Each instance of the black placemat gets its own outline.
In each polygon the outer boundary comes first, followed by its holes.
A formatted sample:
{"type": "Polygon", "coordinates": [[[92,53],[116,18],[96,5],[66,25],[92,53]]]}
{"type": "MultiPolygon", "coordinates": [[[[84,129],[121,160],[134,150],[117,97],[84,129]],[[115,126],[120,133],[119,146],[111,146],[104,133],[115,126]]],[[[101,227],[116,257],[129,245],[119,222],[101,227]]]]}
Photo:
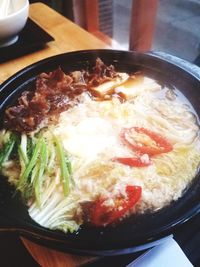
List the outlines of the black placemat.
{"type": "Polygon", "coordinates": [[[17,42],[12,45],[5,47],[0,47],[0,63],[4,62],[8,60],[16,58],[34,51],[41,49],[48,42],[53,40],[55,39],[29,18],[24,28],[19,35],[19,38],[17,42]]]}

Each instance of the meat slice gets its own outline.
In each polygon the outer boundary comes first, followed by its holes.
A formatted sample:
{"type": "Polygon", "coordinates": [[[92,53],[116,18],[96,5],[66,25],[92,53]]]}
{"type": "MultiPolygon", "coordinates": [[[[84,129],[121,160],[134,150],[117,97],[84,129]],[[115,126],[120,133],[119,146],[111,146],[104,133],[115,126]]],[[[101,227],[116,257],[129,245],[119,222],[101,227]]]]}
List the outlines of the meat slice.
{"type": "Polygon", "coordinates": [[[41,73],[37,78],[34,91],[24,91],[18,100],[17,105],[7,108],[5,113],[4,122],[5,128],[19,132],[29,132],[37,130],[39,126],[47,124],[49,120],[52,122],[60,112],[68,109],[73,103],[76,104],[77,96],[88,90],[94,84],[98,85],[107,81],[111,80],[118,75],[115,71],[113,66],[107,66],[99,59],[97,59],[96,64],[91,73],[87,71],[75,71],[69,74],[65,74],[60,68],[48,73],[41,73]]]}
{"type": "MultiPolygon", "coordinates": [[[[9,129],[19,132],[28,132],[36,130],[39,125],[46,120],[53,114],[60,112],[67,107],[69,100],[74,98],[77,93],[76,87],[73,83],[73,79],[70,75],[66,75],[60,68],[48,74],[44,73],[39,75],[36,81],[36,86],[35,91],[27,91],[23,92],[21,96],[18,100],[18,105],[7,108],[4,119],[4,126],[9,129]]],[[[80,93],[86,89],[82,87],[79,93],[80,93]]]]}

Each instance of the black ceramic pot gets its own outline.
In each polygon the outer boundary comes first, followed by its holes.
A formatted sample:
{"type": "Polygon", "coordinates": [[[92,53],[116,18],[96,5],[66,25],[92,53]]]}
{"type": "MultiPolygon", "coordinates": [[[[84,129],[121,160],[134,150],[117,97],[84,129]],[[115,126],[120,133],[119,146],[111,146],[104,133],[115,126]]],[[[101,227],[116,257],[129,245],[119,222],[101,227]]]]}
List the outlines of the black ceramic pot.
{"type": "MultiPolygon", "coordinates": [[[[184,193],[182,197],[165,208],[155,213],[131,217],[116,226],[107,226],[106,228],[82,227],[78,233],[74,234],[65,234],[61,232],[48,230],[38,225],[29,217],[26,206],[22,202],[19,195],[13,195],[13,188],[9,185],[4,177],[0,177],[0,226],[1,230],[17,231],[21,235],[25,236],[34,241],[56,249],[82,254],[101,255],[109,255],[127,253],[144,249],[160,242],[163,238],[172,233],[179,226],[197,214],[200,209],[200,186],[199,175],[197,175],[190,187],[184,193]]],[[[52,57],[41,61],[25,68],[13,76],[1,85],[0,90],[0,114],[1,126],[4,111],[6,107],[15,101],[22,91],[26,90],[32,87],[38,74],[56,69],[59,65],[65,71],[79,70],[85,68],[93,66],[97,57],[99,57],[107,64],[113,64],[118,71],[129,72],[141,70],[151,77],[168,86],[178,88],[191,103],[198,116],[200,115],[200,78],[190,70],[184,67],[180,67],[178,63],[173,63],[157,55],[149,54],[140,54],[135,52],[131,52],[107,50],[91,50],[89,51],[81,51],[68,53],[52,57]]]]}

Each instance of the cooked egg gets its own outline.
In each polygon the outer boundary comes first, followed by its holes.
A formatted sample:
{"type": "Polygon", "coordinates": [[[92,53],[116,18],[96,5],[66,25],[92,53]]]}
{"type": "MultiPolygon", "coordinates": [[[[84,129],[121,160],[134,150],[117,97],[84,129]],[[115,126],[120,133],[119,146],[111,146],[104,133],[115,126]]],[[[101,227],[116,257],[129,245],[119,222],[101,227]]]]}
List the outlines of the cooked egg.
{"type": "Polygon", "coordinates": [[[81,122],[79,122],[75,125],[69,125],[62,120],[60,127],[60,134],[59,132],[60,137],[63,141],[64,148],[70,153],[83,158],[88,159],[96,159],[99,154],[109,147],[117,146],[119,141],[115,131],[112,127],[112,123],[110,123],[106,120],[101,118],[95,117],[84,118],[81,122]]]}

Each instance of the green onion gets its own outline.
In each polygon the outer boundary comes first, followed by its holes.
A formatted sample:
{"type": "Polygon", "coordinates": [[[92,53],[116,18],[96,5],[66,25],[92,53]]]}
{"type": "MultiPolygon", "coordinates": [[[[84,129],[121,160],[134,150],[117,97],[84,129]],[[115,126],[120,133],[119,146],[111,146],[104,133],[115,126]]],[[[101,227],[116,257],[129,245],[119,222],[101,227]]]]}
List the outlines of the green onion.
{"type": "Polygon", "coordinates": [[[2,169],[2,165],[8,160],[13,150],[15,144],[17,140],[15,135],[11,133],[8,139],[7,141],[6,139],[6,143],[4,143],[2,148],[0,152],[0,170],[2,169]]]}
{"type": "Polygon", "coordinates": [[[2,147],[5,142],[5,140],[6,130],[4,129],[0,131],[0,149],[2,147]]]}
{"type": "Polygon", "coordinates": [[[69,174],[70,180],[73,186],[75,186],[75,182],[73,178],[72,171],[72,166],[68,156],[69,155],[65,155],[65,159],[67,166],[69,174]]]}
{"type": "Polygon", "coordinates": [[[52,174],[55,169],[54,166],[55,168],[55,160],[56,156],[55,147],[51,142],[47,148],[48,153],[49,155],[48,160],[48,164],[46,170],[47,168],[47,172],[50,176],[52,174]]]}
{"type": "Polygon", "coordinates": [[[65,160],[65,154],[61,143],[59,139],[55,136],[54,137],[54,138],[56,146],[57,154],[60,164],[61,173],[61,177],[63,185],[63,191],[65,196],[67,196],[69,193],[69,184],[70,176],[67,164],[65,160]]]}
{"type": "Polygon", "coordinates": [[[21,138],[21,142],[19,148],[23,159],[25,166],[28,162],[27,149],[27,136],[26,134],[22,134],[21,138]]]}
{"type": "Polygon", "coordinates": [[[19,146],[18,151],[19,156],[20,158],[20,162],[24,162],[23,163],[25,166],[28,162],[28,159],[27,159],[25,154],[21,147],[22,146],[19,146]]]}
{"type": "Polygon", "coordinates": [[[27,148],[27,136],[24,134],[22,134],[21,138],[21,142],[19,146],[18,147],[18,152],[19,158],[21,169],[21,173],[23,173],[25,169],[27,164],[28,164],[27,148]]]}
{"type": "Polygon", "coordinates": [[[30,182],[30,184],[33,184],[35,180],[38,175],[39,171],[39,166],[40,168],[39,164],[35,164],[35,165],[32,170],[30,182]]]}
{"type": "Polygon", "coordinates": [[[28,138],[27,141],[27,156],[29,160],[32,156],[36,145],[35,143],[35,139],[33,138],[28,138]]]}
{"type": "Polygon", "coordinates": [[[18,189],[22,189],[26,183],[31,172],[36,163],[40,150],[41,144],[41,139],[40,137],[37,143],[33,152],[33,154],[30,160],[21,176],[20,175],[19,182],[17,188],[18,189]]]}
{"type": "Polygon", "coordinates": [[[46,144],[44,140],[43,138],[41,145],[40,156],[37,163],[38,169],[38,171],[35,178],[33,182],[34,186],[36,201],[38,205],[39,207],[41,203],[41,189],[44,178],[44,174],[47,163],[48,158],[47,157],[47,149],[46,144]]]}

